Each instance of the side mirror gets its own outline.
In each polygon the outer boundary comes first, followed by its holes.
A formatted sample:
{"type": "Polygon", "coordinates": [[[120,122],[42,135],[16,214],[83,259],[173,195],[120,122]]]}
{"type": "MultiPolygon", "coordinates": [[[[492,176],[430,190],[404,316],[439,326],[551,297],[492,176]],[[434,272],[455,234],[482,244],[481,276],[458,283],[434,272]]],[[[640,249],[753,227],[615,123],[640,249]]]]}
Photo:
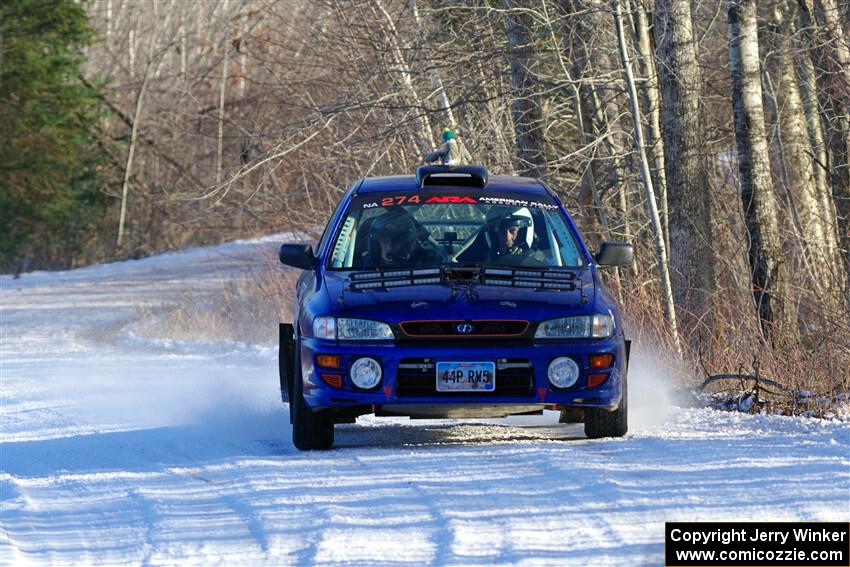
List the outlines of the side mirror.
{"type": "Polygon", "coordinates": [[[282,264],[306,270],[315,268],[316,260],[311,246],[302,244],[283,244],[280,249],[279,254],[279,258],[282,264]]]}
{"type": "Polygon", "coordinates": [[[610,266],[613,267],[627,266],[631,265],[634,259],[634,250],[632,244],[625,242],[603,242],[598,253],[594,257],[600,267],[610,266]]]}

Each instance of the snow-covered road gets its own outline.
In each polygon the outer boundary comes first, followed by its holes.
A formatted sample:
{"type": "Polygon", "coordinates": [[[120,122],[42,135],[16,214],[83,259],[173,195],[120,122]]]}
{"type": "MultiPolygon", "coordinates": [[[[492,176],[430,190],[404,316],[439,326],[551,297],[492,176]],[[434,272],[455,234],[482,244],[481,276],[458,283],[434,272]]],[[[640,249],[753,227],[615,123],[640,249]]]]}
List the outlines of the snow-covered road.
{"type": "Polygon", "coordinates": [[[275,349],[265,345],[159,339],[139,331],[145,311],[179,298],[205,298],[213,304],[224,288],[265,262],[258,251],[274,249],[275,239],[243,242],[60,273],[25,274],[20,280],[2,277],[0,376],[0,564],[23,564],[248,564],[326,565],[663,564],[663,522],[678,520],[849,520],[850,516],[850,423],[672,408],[663,403],[663,372],[647,359],[632,364],[634,420],[625,439],[588,441],[580,427],[558,425],[552,413],[541,417],[484,422],[415,421],[362,418],[357,425],[338,426],[336,449],[323,453],[298,453],[291,444],[286,408],[279,400],[275,349]]]}

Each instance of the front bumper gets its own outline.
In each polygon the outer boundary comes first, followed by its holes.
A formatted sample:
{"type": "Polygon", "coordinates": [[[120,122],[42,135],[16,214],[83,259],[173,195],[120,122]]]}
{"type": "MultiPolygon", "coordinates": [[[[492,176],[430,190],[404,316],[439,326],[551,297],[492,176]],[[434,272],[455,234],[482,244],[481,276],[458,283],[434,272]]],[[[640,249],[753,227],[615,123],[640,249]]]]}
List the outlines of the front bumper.
{"type": "Polygon", "coordinates": [[[620,336],[606,339],[524,342],[493,342],[488,344],[436,343],[367,343],[349,344],[326,340],[302,337],[300,357],[305,400],[314,410],[369,405],[373,406],[413,404],[521,404],[562,405],[616,409],[621,401],[623,377],[626,371],[627,355],[624,338],[620,336]],[[399,364],[409,365],[410,359],[437,361],[528,361],[528,388],[506,388],[500,392],[500,370],[496,371],[496,392],[448,393],[429,392],[430,380],[436,385],[436,373],[430,379],[427,373],[419,377],[420,388],[410,389],[410,377],[403,368],[401,384],[399,364]],[[347,371],[353,361],[364,356],[373,357],[382,365],[382,379],[376,388],[366,391],[358,389],[351,381],[347,371]],[[578,364],[582,373],[574,387],[563,390],[556,389],[549,382],[547,372],[550,361],[561,356],[572,357],[578,364]],[[614,364],[607,370],[591,370],[588,358],[591,354],[614,354],[614,364]],[[315,357],[320,354],[340,356],[340,369],[320,368],[315,357]],[[588,375],[605,373],[608,377],[598,386],[591,388],[587,385],[588,375]],[[342,383],[340,387],[331,386],[322,375],[341,378],[330,382],[342,383]]]}

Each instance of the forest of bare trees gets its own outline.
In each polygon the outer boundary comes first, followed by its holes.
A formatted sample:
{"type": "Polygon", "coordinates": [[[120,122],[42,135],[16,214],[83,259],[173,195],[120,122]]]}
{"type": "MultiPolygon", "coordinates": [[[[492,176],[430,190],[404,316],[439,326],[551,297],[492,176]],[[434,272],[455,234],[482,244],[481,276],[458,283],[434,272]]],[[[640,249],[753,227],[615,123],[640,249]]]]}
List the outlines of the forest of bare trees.
{"type": "Polygon", "coordinates": [[[291,229],[320,229],[342,192],[360,176],[411,173],[446,125],[456,129],[475,160],[493,172],[540,177],[561,196],[592,248],[609,239],[633,241],[637,260],[631,268],[608,273],[609,284],[625,305],[635,330],[685,354],[703,373],[733,372],[781,377],[794,388],[847,391],[850,370],[850,4],[831,0],[319,0],[302,2],[263,0],[91,0],[85,5],[99,39],[86,49],[85,80],[105,81],[106,112],[97,135],[111,162],[103,165],[103,190],[112,203],[99,231],[73,262],[134,255],[291,229]]]}

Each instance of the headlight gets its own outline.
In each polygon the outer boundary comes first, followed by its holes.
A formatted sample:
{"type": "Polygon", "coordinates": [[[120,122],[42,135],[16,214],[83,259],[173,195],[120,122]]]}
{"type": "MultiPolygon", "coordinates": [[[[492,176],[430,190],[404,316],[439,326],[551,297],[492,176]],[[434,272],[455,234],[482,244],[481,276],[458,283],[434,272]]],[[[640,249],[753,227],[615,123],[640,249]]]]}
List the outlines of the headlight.
{"type": "Polygon", "coordinates": [[[389,325],[380,322],[362,319],[357,319],[325,317],[317,317],[313,323],[313,333],[315,338],[347,340],[392,340],[394,336],[389,325]]]}
{"type": "Polygon", "coordinates": [[[387,324],[375,321],[360,319],[355,319],[339,318],[337,321],[337,337],[341,340],[392,340],[394,336],[391,329],[387,324]]]}
{"type": "Polygon", "coordinates": [[[350,369],[350,376],[353,383],[359,388],[366,390],[371,389],[378,385],[382,376],[382,372],[380,364],[374,358],[364,357],[356,360],[352,365],[350,369]]]}
{"type": "Polygon", "coordinates": [[[613,317],[609,314],[598,314],[590,316],[579,316],[559,318],[545,321],[540,324],[535,334],[535,338],[607,338],[613,335],[614,325],[613,317]]]}

